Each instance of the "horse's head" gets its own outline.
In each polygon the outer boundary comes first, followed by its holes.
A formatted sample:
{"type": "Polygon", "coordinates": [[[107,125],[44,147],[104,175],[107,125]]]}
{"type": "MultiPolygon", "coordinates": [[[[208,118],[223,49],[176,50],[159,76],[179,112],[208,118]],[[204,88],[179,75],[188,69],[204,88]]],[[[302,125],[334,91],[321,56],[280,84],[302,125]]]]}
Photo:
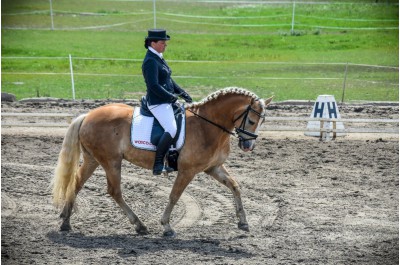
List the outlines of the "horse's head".
{"type": "Polygon", "coordinates": [[[250,104],[246,106],[244,111],[242,107],[237,113],[234,120],[235,128],[237,134],[239,139],[239,147],[245,152],[253,150],[255,146],[255,142],[258,135],[258,131],[265,119],[265,107],[271,102],[273,97],[271,97],[265,100],[261,99],[252,99],[250,104]]]}

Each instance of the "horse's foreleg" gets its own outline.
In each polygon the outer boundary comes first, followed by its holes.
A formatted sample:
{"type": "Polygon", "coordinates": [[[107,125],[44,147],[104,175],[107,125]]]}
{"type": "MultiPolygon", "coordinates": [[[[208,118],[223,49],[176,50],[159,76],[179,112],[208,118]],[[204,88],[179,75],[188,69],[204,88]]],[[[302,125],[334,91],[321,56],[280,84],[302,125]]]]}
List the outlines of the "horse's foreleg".
{"type": "Polygon", "coordinates": [[[189,174],[183,173],[180,170],[174,183],[169,197],[169,201],[164,211],[163,215],[161,219],[161,224],[163,225],[164,229],[164,236],[168,237],[172,237],[177,236],[175,232],[172,228],[169,222],[170,222],[170,218],[173,208],[179,199],[185,189],[189,183],[190,183],[194,176],[194,174],[189,174]]]}
{"type": "Polygon", "coordinates": [[[120,186],[121,182],[121,163],[117,163],[119,164],[114,166],[108,167],[104,167],[107,176],[108,192],[112,198],[113,198],[123,211],[133,225],[136,226],[136,232],[143,235],[148,234],[147,228],[140,220],[137,216],[126,203],[123,198],[121,188],[120,186]]]}
{"type": "MultiPolygon", "coordinates": [[[[75,198],[85,183],[93,173],[98,166],[99,165],[95,159],[87,153],[83,151],[83,162],[77,173],[76,177],[77,181],[76,180],[75,198]]],[[[75,200],[66,202],[60,215],[62,222],[60,228],[61,231],[67,231],[71,230],[70,219],[75,202],[75,200]]]]}
{"type": "Polygon", "coordinates": [[[215,178],[218,181],[227,187],[232,191],[234,198],[236,208],[236,212],[237,216],[239,219],[238,228],[245,231],[249,231],[249,226],[246,217],[245,211],[242,203],[241,196],[240,188],[238,184],[234,178],[229,174],[224,165],[220,165],[222,166],[215,167],[208,170],[205,172],[215,178]]]}

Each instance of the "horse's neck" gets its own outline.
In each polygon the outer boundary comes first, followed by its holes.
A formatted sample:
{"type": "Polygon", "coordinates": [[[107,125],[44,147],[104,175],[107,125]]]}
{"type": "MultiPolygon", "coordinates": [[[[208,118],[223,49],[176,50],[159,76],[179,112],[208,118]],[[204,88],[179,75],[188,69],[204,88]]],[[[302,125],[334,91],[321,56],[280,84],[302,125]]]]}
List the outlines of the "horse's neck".
{"type": "Polygon", "coordinates": [[[199,115],[209,118],[208,119],[230,131],[234,130],[234,125],[233,121],[234,119],[234,115],[240,108],[242,106],[246,104],[248,100],[244,97],[240,97],[236,96],[236,97],[230,96],[232,97],[222,98],[209,102],[205,105],[199,108],[199,115]]]}

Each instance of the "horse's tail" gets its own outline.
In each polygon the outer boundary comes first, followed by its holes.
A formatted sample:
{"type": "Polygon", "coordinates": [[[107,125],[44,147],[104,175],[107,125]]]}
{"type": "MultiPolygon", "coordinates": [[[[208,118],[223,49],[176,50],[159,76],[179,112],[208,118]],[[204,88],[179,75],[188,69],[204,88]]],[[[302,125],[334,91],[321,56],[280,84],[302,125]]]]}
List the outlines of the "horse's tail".
{"type": "Polygon", "coordinates": [[[83,121],[86,116],[86,114],[81,115],[72,122],[68,129],[63,142],[61,150],[59,154],[58,161],[53,178],[51,184],[53,191],[53,201],[54,205],[58,208],[62,207],[66,203],[73,203],[75,199],[76,183],[76,174],[79,167],[80,152],[79,130],[83,121]]]}

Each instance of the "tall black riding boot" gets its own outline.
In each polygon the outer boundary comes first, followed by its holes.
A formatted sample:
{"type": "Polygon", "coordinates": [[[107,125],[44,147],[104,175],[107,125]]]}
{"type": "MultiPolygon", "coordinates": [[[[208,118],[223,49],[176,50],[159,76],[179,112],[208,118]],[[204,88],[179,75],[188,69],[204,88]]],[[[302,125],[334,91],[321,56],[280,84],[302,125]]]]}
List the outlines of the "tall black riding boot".
{"type": "Polygon", "coordinates": [[[161,137],[157,146],[156,154],[155,155],[155,160],[153,170],[153,175],[161,175],[161,174],[164,170],[168,172],[168,173],[173,171],[175,170],[169,167],[165,166],[164,165],[164,160],[165,156],[168,151],[173,139],[169,133],[165,132],[161,137]]]}

